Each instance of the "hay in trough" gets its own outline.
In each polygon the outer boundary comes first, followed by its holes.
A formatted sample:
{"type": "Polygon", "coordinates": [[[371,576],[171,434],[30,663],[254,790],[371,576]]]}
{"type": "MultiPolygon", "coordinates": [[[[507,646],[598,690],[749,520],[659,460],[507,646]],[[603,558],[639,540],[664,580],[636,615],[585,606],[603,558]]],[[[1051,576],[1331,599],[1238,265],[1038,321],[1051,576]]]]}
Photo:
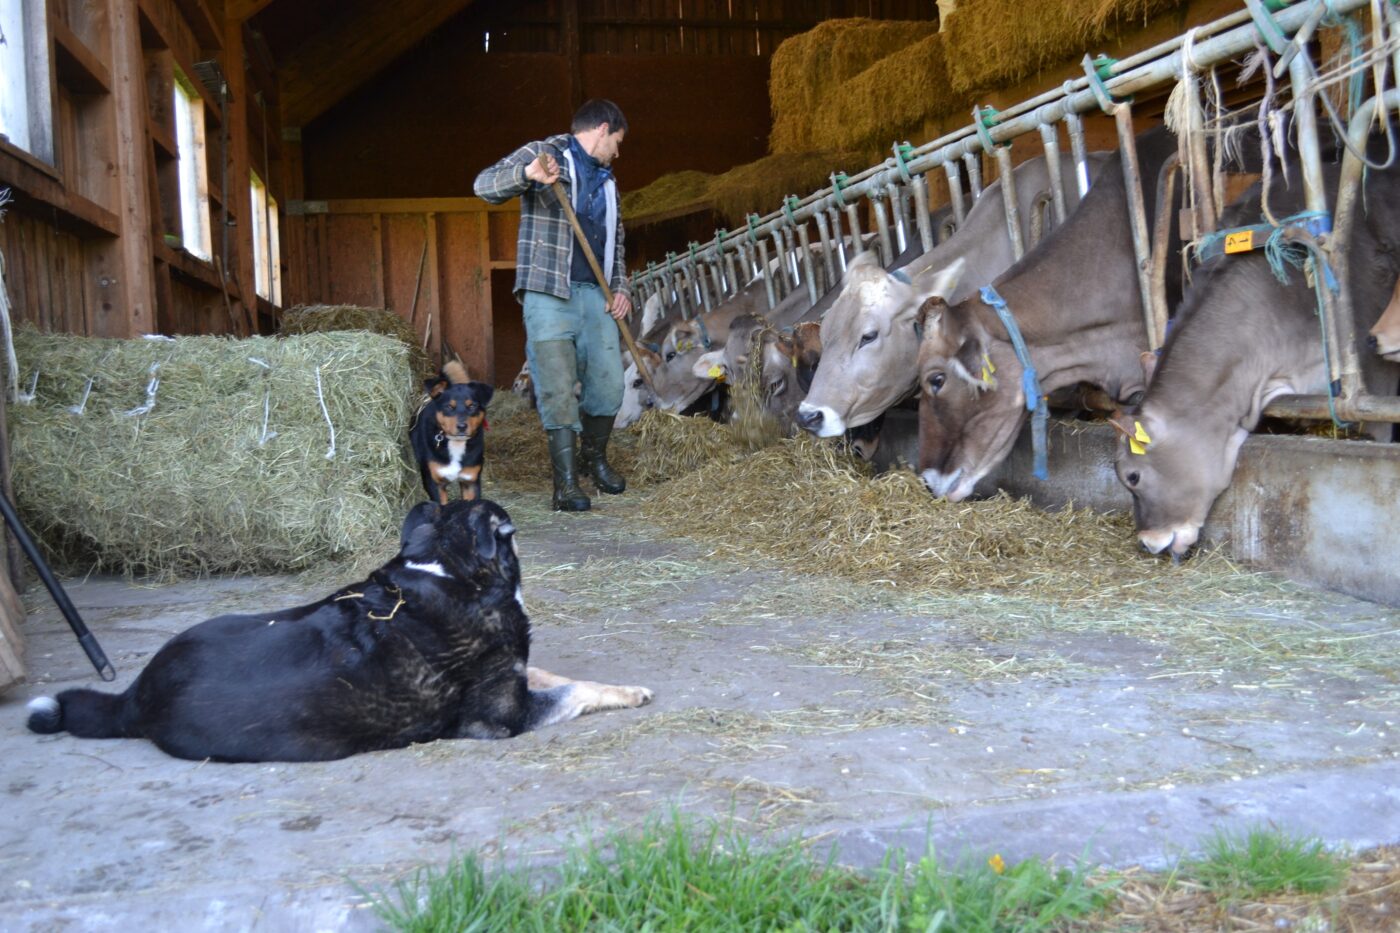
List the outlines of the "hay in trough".
{"type": "Polygon", "coordinates": [[[222,572],[285,572],[382,549],[383,542],[395,540],[404,515],[420,491],[404,447],[416,392],[408,348],[400,340],[356,331],[275,338],[184,337],[173,340],[115,340],[24,332],[15,334],[22,386],[38,375],[34,401],[8,409],[15,495],[24,520],[61,566],[168,576],[222,572]]]}
{"type": "Polygon", "coordinates": [[[642,485],[654,485],[683,477],[703,467],[708,471],[739,463],[745,452],[728,427],[703,417],[690,417],[654,410],[646,413],[629,431],[635,436],[635,459],[629,481],[642,485]]]}
{"type": "Polygon", "coordinates": [[[1046,68],[1076,62],[1085,54],[1099,51],[1095,46],[1140,25],[1153,16],[1185,5],[1179,0],[1055,0],[1029,5],[1018,0],[962,0],[945,25],[950,87],[959,95],[1005,86],[1032,76],[1046,68]]]}
{"type": "Polygon", "coordinates": [[[410,347],[414,372],[426,377],[435,374],[435,368],[422,348],[422,340],[413,327],[404,317],[389,309],[344,305],[300,305],[282,311],[278,332],[284,336],[341,331],[361,331],[393,337],[410,347]]]}
{"type": "Polygon", "coordinates": [[[916,137],[926,121],[955,112],[967,113],[971,102],[967,95],[953,93],[949,88],[948,65],[943,35],[935,33],[896,51],[840,84],[827,102],[812,118],[812,143],[823,148],[882,151],[887,154],[892,143],[916,137]]]}
{"type": "MultiPolygon", "coordinates": [[[[859,18],[826,20],[809,31],[785,40],[774,53],[771,60],[769,90],[774,123],[769,140],[769,151],[773,153],[802,153],[812,150],[814,117],[833,102],[841,84],[892,53],[937,31],[936,21],[877,21],[859,18]]],[[[879,107],[878,100],[866,100],[867,106],[879,107]]]]}

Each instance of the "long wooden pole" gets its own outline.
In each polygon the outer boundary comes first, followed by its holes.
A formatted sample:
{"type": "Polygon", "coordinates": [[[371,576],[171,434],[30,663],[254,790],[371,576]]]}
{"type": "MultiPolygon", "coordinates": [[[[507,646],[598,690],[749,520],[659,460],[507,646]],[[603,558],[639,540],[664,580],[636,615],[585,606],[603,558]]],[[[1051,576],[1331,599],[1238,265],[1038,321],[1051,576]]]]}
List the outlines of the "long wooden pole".
{"type": "MultiPolygon", "coordinates": [[[[605,307],[610,311],[612,305],[613,297],[608,281],[580,225],[570,200],[561,183],[557,180],[552,183],[552,188],[563,209],[578,242],[596,277],[605,299],[605,307]]],[[[651,375],[625,322],[614,318],[623,339],[641,376],[653,394],[657,394],[651,375]]],[[[545,152],[541,152],[537,160],[542,170],[548,171],[545,152]]]]}

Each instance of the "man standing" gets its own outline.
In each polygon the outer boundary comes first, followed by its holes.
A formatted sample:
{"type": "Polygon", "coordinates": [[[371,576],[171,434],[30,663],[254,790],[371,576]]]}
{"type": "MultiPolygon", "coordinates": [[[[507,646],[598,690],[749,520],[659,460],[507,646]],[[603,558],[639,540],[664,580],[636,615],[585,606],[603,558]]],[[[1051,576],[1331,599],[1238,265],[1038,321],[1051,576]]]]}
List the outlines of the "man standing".
{"type": "Polygon", "coordinates": [[[477,196],[496,204],[521,196],[515,295],[522,304],[527,337],[527,357],[536,392],[538,412],[548,437],[553,476],[553,509],[585,512],[592,504],[578,484],[578,469],[589,474],[603,493],[622,493],[626,480],[606,462],[606,448],[623,392],[618,326],[632,310],[626,289],[622,226],[617,190],[610,168],[627,130],[627,121],[615,103],[596,98],[583,104],[573,117],[570,132],[527,144],[478,175],[473,186],[477,196]],[[614,294],[611,307],[605,307],[603,292],[551,186],[561,180],[585,236],[614,294]],[[582,436],[577,455],[574,436],[582,436]]]}

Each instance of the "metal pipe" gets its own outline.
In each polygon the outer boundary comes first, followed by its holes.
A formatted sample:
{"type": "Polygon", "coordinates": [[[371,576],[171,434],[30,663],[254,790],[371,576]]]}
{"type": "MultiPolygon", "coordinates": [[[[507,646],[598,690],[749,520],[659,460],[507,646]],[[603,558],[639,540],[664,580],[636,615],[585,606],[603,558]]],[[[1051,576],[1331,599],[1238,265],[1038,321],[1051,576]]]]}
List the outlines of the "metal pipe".
{"type": "Polygon", "coordinates": [[[972,151],[966,151],[962,157],[967,169],[971,196],[974,203],[981,198],[982,191],[981,162],[979,153],[972,151]]]}
{"type": "Polygon", "coordinates": [[[823,248],[822,256],[828,290],[837,281],[836,268],[836,248],[832,239],[829,219],[825,211],[817,211],[814,215],[819,237],[823,248]]]}
{"type": "Polygon", "coordinates": [[[836,245],[837,254],[836,258],[843,277],[847,267],[847,252],[842,230],[841,212],[835,205],[827,207],[827,212],[830,218],[832,230],[832,238],[836,245]]]}
{"type": "Polygon", "coordinates": [[[1121,101],[1113,105],[1113,114],[1118,133],[1123,175],[1126,192],[1141,302],[1148,339],[1149,349],[1154,350],[1161,346],[1165,338],[1165,319],[1157,321],[1154,314],[1151,290],[1150,253],[1143,192],[1130,104],[1121,101]]]}
{"type": "MultiPolygon", "coordinates": [[[[1333,403],[1340,420],[1356,422],[1400,423],[1400,397],[1359,395],[1355,397],[1338,397],[1333,403]]],[[[1264,414],[1275,417],[1324,420],[1330,420],[1329,398],[1325,395],[1296,395],[1277,398],[1265,407],[1264,414]]]]}
{"type": "MultiPolygon", "coordinates": [[[[1348,129],[1349,146],[1343,156],[1332,233],[1327,239],[1326,251],[1341,288],[1329,308],[1324,308],[1334,320],[1330,329],[1335,341],[1333,345],[1338,352],[1332,356],[1338,373],[1328,377],[1340,381],[1342,397],[1349,399],[1360,395],[1365,389],[1361,376],[1361,368],[1356,349],[1355,313],[1350,288],[1350,258],[1349,249],[1365,165],[1353,152],[1365,152],[1367,137],[1378,105],[1388,108],[1400,107],[1400,89],[1392,88],[1384,92],[1383,98],[1372,97],[1363,102],[1352,116],[1348,129]]],[[[1324,297],[1331,292],[1323,288],[1324,297]]]]}
{"type": "Polygon", "coordinates": [[[890,266],[894,260],[893,243],[889,228],[889,222],[888,213],[884,203],[877,194],[872,193],[870,200],[874,213],[874,221],[879,242],[880,252],[880,264],[886,267],[890,266]]]}
{"type": "Polygon", "coordinates": [[[927,179],[925,175],[921,174],[913,176],[912,185],[915,204],[914,209],[922,249],[925,254],[933,249],[935,245],[930,213],[930,202],[927,179]]]}
{"type": "Polygon", "coordinates": [[[960,165],[956,160],[950,160],[943,163],[948,180],[953,217],[959,226],[963,223],[965,215],[964,196],[962,187],[960,165]]]}
{"type": "Polygon", "coordinates": [[[1067,215],[1067,209],[1061,172],[1062,172],[1057,129],[1053,123],[1044,123],[1039,127],[1045,153],[1046,166],[1049,179],[1055,224],[1059,225],[1065,222],[1067,215]]]}
{"type": "Polygon", "coordinates": [[[698,289],[700,303],[706,313],[712,310],[714,306],[711,295],[707,276],[703,264],[696,264],[692,258],[690,273],[698,289]]]}
{"type": "Polygon", "coordinates": [[[800,270],[797,247],[792,226],[784,226],[781,230],[786,251],[785,256],[790,279],[791,287],[790,291],[794,290],[804,284],[803,277],[800,270]]]}
{"type": "Polygon", "coordinates": [[[811,305],[815,305],[820,296],[811,253],[811,245],[809,231],[805,223],[796,227],[800,246],[800,250],[804,276],[811,305]]]}
{"type": "Polygon", "coordinates": [[[760,259],[760,273],[764,280],[767,303],[770,311],[777,305],[778,301],[776,293],[774,278],[769,262],[768,247],[766,240],[759,239],[756,243],[760,259]]]}
{"type": "Polygon", "coordinates": [[[845,206],[846,217],[850,232],[851,252],[851,259],[859,257],[865,250],[864,237],[860,223],[858,205],[848,201],[845,206]]]}
{"type": "Polygon", "coordinates": [[[995,149],[994,156],[998,166],[998,172],[1007,230],[1011,245],[1014,259],[1018,260],[1024,255],[1025,249],[1023,233],[1021,226],[1014,171],[1011,160],[1010,146],[1002,146],[995,149]]]}
{"type": "Polygon", "coordinates": [[[910,221],[908,209],[909,205],[909,191],[905,185],[890,184],[887,189],[895,219],[895,228],[897,248],[897,255],[902,254],[907,250],[910,239],[909,229],[910,221]]]}
{"type": "Polygon", "coordinates": [[[1076,168],[1075,175],[1079,193],[1081,198],[1087,194],[1090,184],[1087,166],[1087,156],[1082,117],[1076,112],[1071,111],[1064,116],[1070,141],[1071,153],[1076,168]]]}
{"type": "Polygon", "coordinates": [[[771,234],[775,245],[777,268],[775,278],[775,283],[778,287],[777,292],[780,300],[786,297],[792,287],[788,277],[789,273],[788,267],[786,246],[782,234],[782,228],[774,227],[771,234]]]}
{"type": "Polygon", "coordinates": [[[706,265],[709,270],[712,284],[717,305],[723,303],[727,297],[721,264],[717,262],[707,262],[706,265]]]}
{"type": "Polygon", "coordinates": [[[732,298],[735,295],[744,287],[744,283],[739,278],[735,260],[735,255],[732,253],[725,253],[724,258],[725,268],[730,287],[729,293],[732,298]]]}

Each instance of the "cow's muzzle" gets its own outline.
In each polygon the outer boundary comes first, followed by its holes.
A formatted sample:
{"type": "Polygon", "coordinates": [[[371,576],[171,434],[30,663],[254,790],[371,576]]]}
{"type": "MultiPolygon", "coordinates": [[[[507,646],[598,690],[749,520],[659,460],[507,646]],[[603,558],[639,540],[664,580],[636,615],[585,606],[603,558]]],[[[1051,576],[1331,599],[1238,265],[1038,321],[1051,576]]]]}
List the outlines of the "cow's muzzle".
{"type": "Polygon", "coordinates": [[[800,405],[796,419],[799,426],[805,430],[820,437],[835,437],[845,432],[845,421],[831,409],[824,406],[820,407],[810,405],[805,402],[800,405]]]}

